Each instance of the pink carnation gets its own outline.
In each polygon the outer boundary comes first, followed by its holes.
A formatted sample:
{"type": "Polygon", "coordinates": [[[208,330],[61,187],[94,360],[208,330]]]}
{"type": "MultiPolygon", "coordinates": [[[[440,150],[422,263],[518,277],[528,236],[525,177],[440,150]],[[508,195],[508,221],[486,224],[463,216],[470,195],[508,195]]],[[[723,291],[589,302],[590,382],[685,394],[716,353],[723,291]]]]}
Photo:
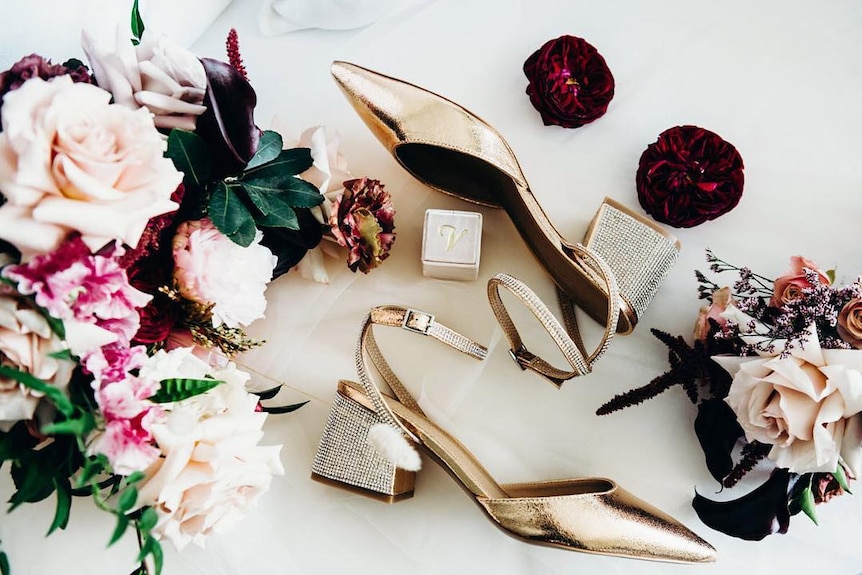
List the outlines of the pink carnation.
{"type": "MultiPolygon", "coordinates": [[[[87,450],[91,453],[102,453],[107,457],[114,472],[124,475],[143,470],[155,461],[160,452],[155,446],[150,426],[164,417],[161,407],[148,400],[159,390],[159,383],[128,374],[123,379],[111,381],[100,380],[98,375],[92,384],[96,401],[105,420],[105,429],[97,435],[87,450]]],[[[128,366],[140,367],[146,360],[138,355],[145,349],[141,347],[124,350],[107,346],[109,350],[108,357],[127,362],[128,366]]],[[[109,366],[108,374],[112,377],[117,376],[109,366]]],[[[93,354],[88,360],[88,368],[93,357],[100,354],[93,354]]]]}
{"type": "Polygon", "coordinates": [[[92,255],[80,237],[74,237],[65,242],[52,252],[32,258],[27,264],[9,266],[2,271],[4,276],[18,283],[18,289],[25,294],[35,294],[36,303],[45,308],[53,316],[62,320],[73,320],[98,326],[118,336],[127,345],[138,329],[140,321],[136,308],[144,307],[150,300],[150,296],[132,287],[129,283],[125,272],[118,263],[122,250],[112,249],[105,255],[92,255]]]}

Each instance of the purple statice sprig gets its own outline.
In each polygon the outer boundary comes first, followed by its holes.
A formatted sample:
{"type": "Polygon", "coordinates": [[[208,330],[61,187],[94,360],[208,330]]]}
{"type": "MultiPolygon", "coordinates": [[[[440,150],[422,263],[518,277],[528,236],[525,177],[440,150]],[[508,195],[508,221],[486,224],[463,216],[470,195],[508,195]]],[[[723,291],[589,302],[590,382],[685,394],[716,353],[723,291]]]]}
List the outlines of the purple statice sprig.
{"type": "Polygon", "coordinates": [[[788,339],[788,345],[792,342],[805,343],[800,336],[804,336],[808,327],[813,323],[816,327],[820,346],[825,349],[851,349],[850,345],[841,339],[836,328],[838,315],[843,307],[852,299],[862,297],[862,291],[858,282],[838,287],[816,283],[816,271],[805,270],[806,277],[813,286],[801,290],[800,298],[783,305],[771,323],[776,338],[788,339]]]}

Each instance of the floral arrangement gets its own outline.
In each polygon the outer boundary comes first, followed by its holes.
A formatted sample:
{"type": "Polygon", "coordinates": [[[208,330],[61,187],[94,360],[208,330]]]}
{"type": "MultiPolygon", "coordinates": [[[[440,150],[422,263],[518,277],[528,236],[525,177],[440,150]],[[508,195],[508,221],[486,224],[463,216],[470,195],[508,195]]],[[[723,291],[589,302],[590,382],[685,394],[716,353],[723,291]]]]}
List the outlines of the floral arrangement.
{"type": "MultiPolygon", "coordinates": [[[[133,526],[140,544],[139,573],[161,571],[164,539],[179,548],[233,525],[283,471],[277,446],[259,445],[267,413],[289,413],[303,404],[264,407],[280,389],[249,391],[249,376],[232,360],[236,354],[263,343],[249,338],[243,328],[265,315],[267,283],[294,267],[317,280],[327,281],[320,243],[346,248],[349,269],[367,273],[387,258],[394,239],[394,207],[379,181],[367,178],[352,179],[330,133],[319,127],[305,132],[295,147],[286,146],[279,132],[259,129],[254,120],[255,93],[247,79],[235,30],[227,39],[228,62],[197,57],[167,39],[147,33],[134,2],[131,40],[120,34],[115,50],[102,49],[85,32],[82,45],[90,66],[73,59],[57,65],[33,53],[0,75],[0,464],[7,462],[16,489],[9,508],[55,496],[57,509],[49,533],[67,526],[73,496],[86,496],[117,519],[111,544],[133,526]]],[[[0,572],[9,573],[9,558],[0,550],[0,572]]]]}
{"type": "Polygon", "coordinates": [[[676,227],[689,228],[714,219],[732,210],[742,197],[744,178],[742,158],[734,146],[713,132],[698,126],[685,125],[669,128],[660,134],[655,142],[649,145],[641,155],[636,176],[636,184],[639,202],[646,212],[658,221],[676,227]]]}
{"type": "Polygon", "coordinates": [[[709,300],[698,315],[691,347],[682,339],[654,329],[652,333],[669,347],[671,369],[645,386],[616,397],[598,410],[602,415],[649,399],[678,384],[699,408],[694,426],[711,474],[725,488],[731,488],[755,468],[770,472],[767,481],[745,495],[731,501],[715,502],[697,494],[692,504],[701,519],[710,527],[743,539],[759,540],[774,532],[786,533],[791,516],[801,511],[816,522],[815,506],[849,491],[849,481],[858,478],[862,469],[862,279],[848,285],[835,285],[833,271],[823,271],[814,261],[798,256],[791,257],[789,271],[773,280],[726,262],[706,251],[712,273],[735,272],[738,279],[730,286],[721,286],[697,271],[700,297],[709,300]]]}
{"type": "Polygon", "coordinates": [[[585,40],[575,36],[565,35],[548,41],[531,55],[524,63],[523,70],[529,82],[526,91],[534,108],[539,112],[545,125],[557,125],[567,128],[577,128],[594,121],[604,115],[614,95],[614,78],[603,57],[594,47],[585,40]]]}

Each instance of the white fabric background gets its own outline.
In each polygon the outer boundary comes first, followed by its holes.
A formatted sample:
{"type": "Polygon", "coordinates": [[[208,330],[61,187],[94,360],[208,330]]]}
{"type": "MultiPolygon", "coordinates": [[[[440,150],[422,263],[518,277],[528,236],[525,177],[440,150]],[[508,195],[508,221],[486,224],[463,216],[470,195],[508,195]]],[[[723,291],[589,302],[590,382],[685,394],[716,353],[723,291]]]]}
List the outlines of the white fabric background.
{"type": "MultiPolygon", "coordinates": [[[[264,127],[275,114],[297,134],[309,125],[326,124],[339,130],[352,173],[382,179],[396,201],[398,238],[391,259],[369,276],[357,276],[330,259],[331,284],[323,287],[290,274],[270,285],[267,318],[252,327],[269,345],[244,358],[261,380],[285,382],[284,401],[312,400],[305,409],[267,422],[267,440],[282,443],[287,477],[277,478],[259,508],[234,531],[212,537],[206,549],[167,550],[165,574],[299,573],[530,574],[596,573],[819,573],[856,575],[862,571],[862,495],[846,496],[819,508],[820,528],[799,515],[792,520],[790,534],[751,544],[706,529],[689,506],[695,489],[709,496],[716,492],[691,428],[695,410],[679,388],[627,411],[598,419],[594,409],[618,392],[644,384],[667,368],[665,348],[648,333],[651,327],[688,335],[699,308],[693,269],[704,269],[703,248],[771,277],[783,272],[791,255],[802,254],[838,271],[839,280],[851,281],[862,269],[859,247],[862,185],[862,5],[852,0],[811,3],[798,0],[704,2],[441,0],[359,30],[340,32],[313,30],[268,38],[258,32],[259,2],[235,0],[192,47],[199,55],[221,58],[227,29],[238,28],[244,60],[258,95],[257,122],[264,127]],[[633,180],[641,151],[665,128],[694,123],[717,132],[738,148],[746,164],[745,194],[737,209],[716,221],[678,233],[684,247],[679,261],[634,335],[616,340],[593,374],[557,389],[512,365],[485,298],[485,280],[500,270],[514,274],[552,301],[552,283],[532,258],[505,213],[482,208],[485,227],[479,280],[465,283],[423,279],[418,255],[425,208],[474,209],[456,199],[428,190],[398,167],[356,117],[331,80],[328,68],[333,59],[349,60],[432,89],[473,110],[501,131],[514,149],[540,203],[563,233],[578,240],[605,194],[639,210],[633,180]],[[528,545],[502,535],[440,468],[427,461],[413,499],[391,506],[310,482],[309,467],[338,378],[353,377],[352,352],[359,322],[371,305],[399,303],[434,312],[440,321],[492,347],[486,363],[473,362],[438,344],[396,330],[380,331],[382,347],[430,414],[463,441],[501,482],[590,475],[607,476],[684,522],[718,548],[716,565],[680,566],[593,556],[528,545]],[[616,78],[616,95],[605,117],[577,131],[544,126],[526,97],[522,63],[540,44],[564,33],[584,37],[603,53],[616,78]]],[[[0,520],[0,537],[18,575],[65,573],[114,574],[132,571],[136,544],[130,534],[111,550],[103,549],[113,527],[111,519],[84,500],[75,502],[69,529],[43,540],[53,512],[53,502],[21,508],[0,520]]],[[[0,26],[3,68],[33,48],[45,22],[30,17],[28,40],[12,35],[6,8],[0,26]]],[[[538,330],[524,329],[532,351],[551,350],[538,330]]],[[[12,493],[7,471],[0,480],[0,498],[12,493]]]]}

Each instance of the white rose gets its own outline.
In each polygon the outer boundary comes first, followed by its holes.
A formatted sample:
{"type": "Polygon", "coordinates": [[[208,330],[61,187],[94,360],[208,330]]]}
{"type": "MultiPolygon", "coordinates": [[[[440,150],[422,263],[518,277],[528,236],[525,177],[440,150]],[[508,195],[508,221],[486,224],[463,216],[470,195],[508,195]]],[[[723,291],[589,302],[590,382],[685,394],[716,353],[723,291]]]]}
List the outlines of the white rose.
{"type": "Polygon", "coordinates": [[[0,188],[7,201],[0,208],[0,237],[15,245],[27,257],[55,249],[69,232],[78,230],[90,249],[95,251],[116,238],[135,247],[150,218],[174,210],[179,206],[169,198],[183,178],[169,159],[163,157],[164,143],[145,109],[135,112],[111,103],[109,93],[93,85],[73,82],[67,75],[45,81],[38,78],[29,79],[18,89],[6,95],[3,102],[3,130],[0,134],[0,188]]]}
{"type": "MultiPolygon", "coordinates": [[[[343,182],[352,178],[346,160],[339,150],[340,141],[337,132],[321,126],[315,126],[304,131],[295,145],[289,147],[305,147],[310,149],[313,160],[313,166],[299,176],[315,185],[327,199],[321,204],[311,209],[311,213],[323,224],[328,225],[331,214],[331,202],[343,189],[343,182]]],[[[296,267],[301,276],[322,283],[329,283],[329,277],[326,271],[323,255],[327,245],[324,241],[318,246],[309,250],[296,267]]],[[[339,249],[333,249],[331,255],[340,258],[339,249]]]]}
{"type": "MultiPolygon", "coordinates": [[[[43,316],[20,299],[9,295],[0,295],[0,363],[28,373],[61,389],[65,389],[71,377],[73,363],[53,358],[49,354],[63,349],[63,344],[51,330],[47,322],[43,316]]],[[[0,377],[0,431],[7,431],[18,421],[32,418],[42,395],[15,381],[0,377]]]]}
{"type": "Polygon", "coordinates": [[[280,446],[259,446],[266,413],[256,411],[257,399],[236,382],[227,382],[206,393],[171,406],[166,422],[151,426],[158,446],[164,455],[145,472],[146,477],[139,485],[138,506],[151,506],[157,511],[158,521],[153,532],[158,539],[170,539],[179,550],[192,541],[202,546],[208,533],[227,530],[246,513],[269,487],[274,474],[282,475],[284,471],[279,456],[280,446]]]}
{"type": "Polygon", "coordinates": [[[215,304],[212,310],[213,324],[217,327],[223,323],[229,327],[247,325],[264,316],[266,301],[264,295],[267,283],[272,279],[272,272],[278,260],[266,247],[261,245],[262,234],[258,229],[254,242],[247,247],[239,246],[222,233],[207,219],[184,222],[179,226],[173,241],[174,275],[179,291],[186,299],[206,305],[215,304]]]}
{"type": "Polygon", "coordinates": [[[116,103],[131,109],[146,107],[154,116],[155,126],[166,129],[178,128],[195,131],[197,117],[207,109],[203,104],[207,85],[205,70],[201,62],[194,54],[163,36],[154,37],[151,33],[145,32],[138,47],[133,46],[124,32],[118,30],[116,52],[108,52],[101,49],[87,32],[82,33],[82,46],[92,67],[97,83],[113,95],[116,103]]]}

